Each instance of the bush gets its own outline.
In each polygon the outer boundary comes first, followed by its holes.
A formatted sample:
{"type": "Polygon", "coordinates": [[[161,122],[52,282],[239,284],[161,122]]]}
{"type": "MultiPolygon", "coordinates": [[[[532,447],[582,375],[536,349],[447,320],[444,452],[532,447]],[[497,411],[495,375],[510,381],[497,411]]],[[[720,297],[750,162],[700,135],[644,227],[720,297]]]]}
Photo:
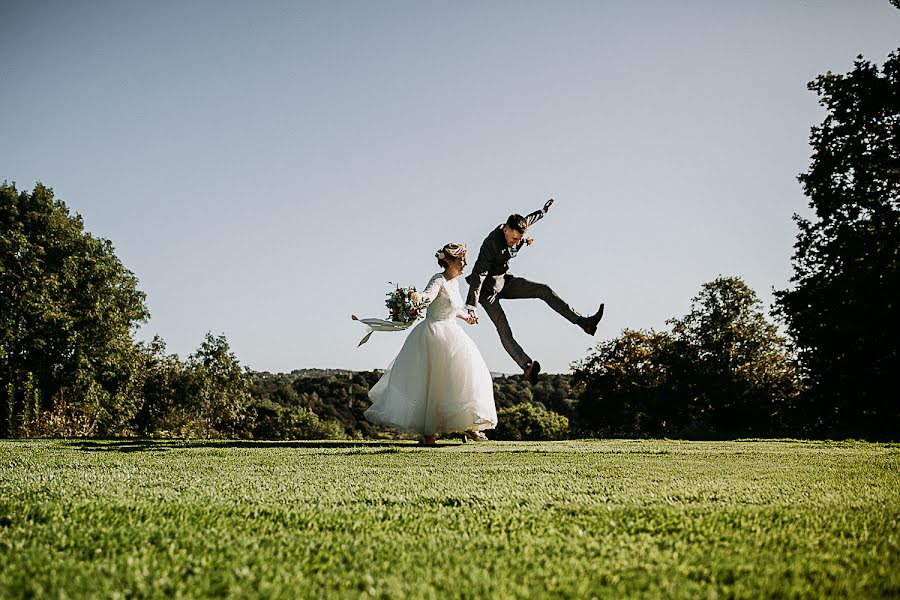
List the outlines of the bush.
{"type": "Polygon", "coordinates": [[[264,400],[257,403],[255,407],[257,417],[253,435],[255,439],[279,440],[290,439],[341,439],[347,437],[344,428],[337,421],[320,418],[315,412],[299,406],[286,407],[273,402],[264,400]]]}
{"type": "Polygon", "coordinates": [[[540,406],[528,403],[523,403],[498,411],[498,425],[494,434],[495,439],[516,441],[527,440],[532,441],[565,439],[569,429],[569,420],[565,417],[540,406]]]}
{"type": "Polygon", "coordinates": [[[768,437],[786,434],[803,381],[801,372],[794,360],[789,342],[768,319],[758,296],[739,277],[721,277],[703,285],[699,294],[692,300],[691,311],[683,317],[668,320],[671,332],[625,330],[618,338],[602,341],[582,360],[573,364],[573,379],[579,392],[578,422],[587,434],[617,437],[768,437]]]}

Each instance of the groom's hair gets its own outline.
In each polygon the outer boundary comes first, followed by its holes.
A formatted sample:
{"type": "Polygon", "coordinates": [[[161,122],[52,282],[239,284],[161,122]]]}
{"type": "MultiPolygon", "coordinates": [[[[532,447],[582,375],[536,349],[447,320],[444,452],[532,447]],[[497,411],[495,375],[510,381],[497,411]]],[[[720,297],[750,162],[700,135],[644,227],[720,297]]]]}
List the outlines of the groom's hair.
{"type": "Polygon", "coordinates": [[[522,215],[516,214],[511,214],[508,218],[505,224],[507,227],[515,230],[523,234],[527,231],[527,220],[522,215]]]}

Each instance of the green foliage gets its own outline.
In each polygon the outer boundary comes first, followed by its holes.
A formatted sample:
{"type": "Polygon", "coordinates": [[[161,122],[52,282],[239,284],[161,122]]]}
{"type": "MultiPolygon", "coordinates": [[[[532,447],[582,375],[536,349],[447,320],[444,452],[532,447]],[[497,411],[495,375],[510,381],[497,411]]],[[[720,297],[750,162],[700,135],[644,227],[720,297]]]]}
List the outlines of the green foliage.
{"type": "Polygon", "coordinates": [[[335,420],[323,420],[314,412],[299,405],[284,405],[271,401],[262,400],[254,403],[256,415],[253,432],[253,437],[257,439],[272,440],[303,440],[326,439],[341,439],[347,437],[343,427],[335,420]]]}
{"type": "Polygon", "coordinates": [[[793,260],[793,288],[776,293],[779,310],[799,348],[801,359],[808,369],[813,388],[806,408],[808,421],[818,421],[818,431],[879,437],[895,435],[900,428],[900,405],[896,393],[884,392],[896,388],[900,326],[897,309],[897,291],[900,285],[900,91],[900,51],[891,53],[881,69],[859,57],[848,75],[826,73],[809,84],[809,89],[816,92],[827,114],[821,125],[812,129],[810,140],[814,152],[809,170],[799,178],[814,215],[811,219],[795,216],[799,229],[793,260]]]}
{"type": "Polygon", "coordinates": [[[704,285],[699,295],[693,299],[691,310],[685,317],[670,320],[674,344],[670,346],[669,377],[678,393],[689,399],[689,408],[695,420],[715,433],[733,435],[769,436],[782,431],[801,387],[801,376],[794,362],[786,339],[779,335],[775,326],[767,320],[758,297],[739,277],[719,278],[704,285]]]}
{"type": "Polygon", "coordinates": [[[620,437],[643,437],[664,435],[688,418],[683,407],[677,405],[669,383],[669,362],[675,356],[672,350],[673,340],[670,334],[651,331],[626,330],[619,337],[601,342],[582,360],[573,365],[573,381],[580,391],[577,413],[579,423],[589,431],[620,437]]]}
{"type": "MultiPolygon", "coordinates": [[[[548,409],[572,419],[576,403],[574,394],[570,387],[570,374],[545,374],[540,377],[538,382],[530,387],[532,402],[542,405],[548,409]]],[[[495,391],[500,386],[495,380],[495,391]]],[[[518,375],[515,379],[523,381],[518,375]]],[[[505,378],[506,381],[513,378],[505,378]]]]}
{"type": "MultiPolygon", "coordinates": [[[[386,434],[361,416],[369,404],[367,393],[381,373],[299,372],[290,375],[248,374],[243,370],[224,337],[208,334],[196,352],[184,360],[166,353],[165,344],[159,337],[147,344],[133,341],[134,329],[149,316],[135,276],[116,258],[112,244],[85,231],[82,219],[40,183],[32,193],[19,192],[12,183],[0,185],[0,436],[97,436],[258,437],[281,439],[331,438],[386,434]]],[[[530,386],[519,377],[502,379],[496,386],[500,407],[536,400],[530,386]]],[[[536,389],[537,400],[562,412],[571,411],[572,403],[558,378],[546,377],[536,389]]]]}
{"type": "Polygon", "coordinates": [[[189,377],[186,365],[175,355],[166,355],[165,343],[156,335],[151,342],[140,346],[142,358],[140,388],[141,406],[132,419],[132,427],[140,436],[149,436],[157,434],[172,435],[182,430],[186,422],[190,420],[191,409],[187,390],[189,377]]]}
{"type": "Polygon", "coordinates": [[[318,372],[296,371],[290,374],[253,373],[250,391],[256,420],[252,435],[259,439],[299,439],[355,437],[378,434],[380,430],[366,421],[363,414],[369,405],[367,392],[380,376],[381,372],[322,371],[318,372]]]}
{"type": "Polygon", "coordinates": [[[528,403],[522,403],[509,408],[498,410],[498,424],[494,432],[493,437],[499,440],[528,441],[540,441],[566,439],[569,428],[569,420],[565,417],[540,406],[528,403]]]}
{"type": "Polygon", "coordinates": [[[143,402],[133,421],[134,430],[145,436],[167,436],[213,438],[224,437],[249,437],[253,426],[254,415],[250,393],[251,376],[243,370],[224,336],[217,336],[207,333],[198,350],[183,362],[175,355],[166,355],[164,342],[156,337],[149,345],[141,346],[144,361],[141,369],[140,392],[143,402]]]}
{"type": "Polygon", "coordinates": [[[523,402],[532,402],[534,398],[533,392],[529,383],[522,376],[504,376],[493,379],[494,389],[494,398],[497,409],[509,408],[523,402]]]}
{"type": "Polygon", "coordinates": [[[189,357],[186,364],[188,373],[187,395],[199,417],[199,421],[207,431],[207,436],[215,432],[226,437],[242,437],[249,426],[248,407],[250,403],[249,387],[251,378],[244,372],[235,356],[232,352],[224,336],[215,337],[208,332],[199,349],[189,357]]]}
{"type": "Polygon", "coordinates": [[[786,341],[766,319],[757,295],[739,278],[721,277],[703,286],[686,316],[669,321],[671,332],[626,331],[618,338],[599,343],[587,357],[573,366],[573,378],[580,390],[578,415],[582,425],[590,430],[616,436],[713,436],[768,435],[784,431],[790,421],[801,384],[800,373],[794,363],[786,341]]]}
{"type": "Polygon", "coordinates": [[[119,431],[136,407],[129,384],[133,377],[138,355],[130,338],[134,328],[148,317],[143,293],[137,290],[137,280],[116,257],[111,242],[85,233],[80,215],[72,215],[63,201],[54,198],[52,190],[38,183],[31,194],[17,191],[14,185],[0,183],[0,390],[6,390],[6,400],[0,403],[0,436],[27,433],[26,421],[33,426],[36,413],[64,415],[71,412],[86,420],[87,433],[104,435],[119,431]]]}
{"type": "Polygon", "coordinates": [[[39,440],[22,442],[0,441],[0,598],[360,598],[896,598],[900,589],[900,448],[886,445],[779,442],[579,441],[529,443],[443,444],[433,450],[395,442],[113,442],[39,440]]]}

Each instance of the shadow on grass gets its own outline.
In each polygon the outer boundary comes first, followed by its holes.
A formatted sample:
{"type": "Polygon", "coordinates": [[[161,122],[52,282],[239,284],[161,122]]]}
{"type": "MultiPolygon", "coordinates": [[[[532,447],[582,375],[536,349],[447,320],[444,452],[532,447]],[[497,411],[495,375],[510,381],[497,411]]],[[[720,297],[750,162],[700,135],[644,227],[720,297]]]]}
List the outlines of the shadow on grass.
{"type": "Polygon", "coordinates": [[[294,448],[317,449],[382,449],[399,449],[403,447],[412,447],[416,445],[413,441],[393,440],[358,441],[336,440],[332,441],[322,440],[263,441],[253,440],[173,440],[132,439],[130,440],[89,440],[70,441],[66,445],[87,452],[161,452],[174,449],[212,448],[216,449],[237,448],[294,448]]]}

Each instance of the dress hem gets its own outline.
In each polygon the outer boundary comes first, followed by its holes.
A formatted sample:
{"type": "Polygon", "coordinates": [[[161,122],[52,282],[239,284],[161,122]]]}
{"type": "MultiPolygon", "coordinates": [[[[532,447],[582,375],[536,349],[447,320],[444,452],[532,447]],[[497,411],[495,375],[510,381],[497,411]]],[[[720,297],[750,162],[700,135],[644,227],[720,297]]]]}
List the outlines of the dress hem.
{"type": "Polygon", "coordinates": [[[462,433],[468,430],[483,431],[496,428],[497,422],[480,416],[476,414],[474,422],[470,425],[465,426],[442,428],[438,428],[434,431],[425,431],[424,428],[419,428],[394,422],[387,418],[380,412],[370,410],[364,411],[364,417],[373,424],[389,427],[405,433],[413,433],[423,435],[436,435],[450,433],[462,433]]]}

